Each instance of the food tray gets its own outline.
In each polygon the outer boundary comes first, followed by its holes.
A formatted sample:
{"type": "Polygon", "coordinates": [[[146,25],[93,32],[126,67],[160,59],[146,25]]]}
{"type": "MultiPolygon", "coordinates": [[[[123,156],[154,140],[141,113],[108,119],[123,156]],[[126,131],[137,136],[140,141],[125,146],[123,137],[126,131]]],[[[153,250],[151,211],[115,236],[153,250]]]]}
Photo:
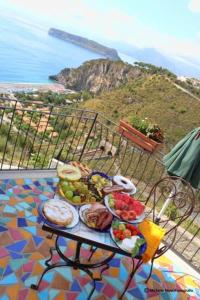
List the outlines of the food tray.
{"type": "Polygon", "coordinates": [[[109,203],[109,195],[107,195],[104,197],[104,201],[105,205],[112,214],[117,218],[122,221],[126,221],[126,223],[137,224],[137,223],[141,223],[144,219],[146,216],[144,211],[140,216],[135,217],[137,218],[133,220],[125,220],[121,218],[116,214],[114,209],[110,208],[109,203]]]}
{"type": "MultiPolygon", "coordinates": [[[[57,191],[60,196],[66,200],[64,201],[66,201],[70,204],[74,206],[80,207],[81,206],[85,204],[89,204],[97,202],[100,203],[104,202],[102,201],[104,200],[99,198],[100,200],[93,202],[89,202],[85,201],[80,203],[75,203],[66,198],[60,186],[59,187],[59,183],[57,186],[57,191]]],[[[97,197],[93,192],[93,196],[97,199],[97,197]]]]}

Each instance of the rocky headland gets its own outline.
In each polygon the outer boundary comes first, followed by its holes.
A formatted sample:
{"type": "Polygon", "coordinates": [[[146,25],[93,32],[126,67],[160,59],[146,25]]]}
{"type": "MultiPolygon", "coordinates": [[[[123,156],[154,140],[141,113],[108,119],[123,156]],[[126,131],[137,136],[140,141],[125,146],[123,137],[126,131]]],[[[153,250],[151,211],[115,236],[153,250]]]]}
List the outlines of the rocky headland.
{"type": "Polygon", "coordinates": [[[85,90],[89,91],[92,93],[97,94],[103,91],[108,91],[114,88],[116,88],[125,83],[130,79],[135,79],[144,74],[139,68],[123,62],[121,61],[113,61],[105,59],[98,59],[86,62],[77,68],[66,68],[60,71],[57,75],[53,75],[49,77],[51,79],[63,84],[66,88],[71,89],[78,91],[85,90]]]}
{"type": "Polygon", "coordinates": [[[120,58],[116,50],[112,48],[110,48],[87,38],[72,34],[69,33],[55,28],[50,28],[48,32],[48,34],[52,36],[74,44],[78,46],[82,47],[91,51],[99,54],[105,57],[106,58],[113,60],[120,60],[120,58]]]}

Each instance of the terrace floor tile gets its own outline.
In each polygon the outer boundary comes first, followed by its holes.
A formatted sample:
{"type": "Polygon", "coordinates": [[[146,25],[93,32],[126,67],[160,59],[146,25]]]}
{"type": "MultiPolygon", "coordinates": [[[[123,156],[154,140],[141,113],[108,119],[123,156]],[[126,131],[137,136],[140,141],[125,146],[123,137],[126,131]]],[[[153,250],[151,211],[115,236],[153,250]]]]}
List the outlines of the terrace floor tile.
{"type": "MultiPolygon", "coordinates": [[[[45,178],[29,179],[5,179],[0,180],[0,197],[1,207],[0,230],[0,300],[13,300],[17,299],[22,300],[54,300],[58,299],[77,300],[85,300],[92,287],[91,280],[84,272],[67,268],[54,269],[47,273],[41,283],[39,291],[30,290],[31,283],[36,283],[44,267],[44,261],[49,255],[49,248],[53,246],[54,242],[46,238],[46,233],[41,230],[40,218],[38,218],[37,207],[38,204],[54,196],[57,178],[45,178]]],[[[148,264],[144,265],[131,282],[129,289],[125,295],[124,300],[143,299],[162,299],[166,300],[170,299],[181,300],[190,299],[194,300],[200,299],[200,281],[190,276],[184,274],[185,270],[174,260],[167,256],[163,256],[156,261],[152,276],[147,285],[144,282],[150,268],[148,264]],[[178,292],[178,290],[185,290],[185,292],[178,292]]],[[[93,300],[117,300],[121,289],[126,281],[130,267],[130,259],[117,254],[110,264],[110,269],[105,272],[102,281],[97,283],[95,292],[93,296],[93,300]]],[[[60,244],[67,255],[71,256],[75,247],[75,242],[60,239],[60,244]]],[[[83,251],[83,259],[89,254],[87,246],[83,251]]],[[[96,258],[104,254],[104,250],[102,253],[97,253],[96,258]]],[[[54,261],[58,261],[58,257],[54,257],[54,261]]]]}

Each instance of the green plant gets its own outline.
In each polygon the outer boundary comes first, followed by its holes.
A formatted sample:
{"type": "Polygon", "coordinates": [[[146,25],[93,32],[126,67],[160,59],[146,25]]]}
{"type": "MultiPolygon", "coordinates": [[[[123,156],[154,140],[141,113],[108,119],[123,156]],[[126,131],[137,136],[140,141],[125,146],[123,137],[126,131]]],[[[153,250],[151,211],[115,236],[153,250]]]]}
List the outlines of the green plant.
{"type": "Polygon", "coordinates": [[[88,91],[87,90],[83,90],[82,93],[82,97],[84,101],[89,99],[92,98],[92,94],[88,91]]]}
{"type": "Polygon", "coordinates": [[[156,124],[152,123],[148,118],[142,119],[137,115],[135,114],[131,116],[129,120],[132,126],[145,135],[154,140],[158,142],[163,142],[164,138],[164,136],[163,132],[160,127],[156,124]]]}

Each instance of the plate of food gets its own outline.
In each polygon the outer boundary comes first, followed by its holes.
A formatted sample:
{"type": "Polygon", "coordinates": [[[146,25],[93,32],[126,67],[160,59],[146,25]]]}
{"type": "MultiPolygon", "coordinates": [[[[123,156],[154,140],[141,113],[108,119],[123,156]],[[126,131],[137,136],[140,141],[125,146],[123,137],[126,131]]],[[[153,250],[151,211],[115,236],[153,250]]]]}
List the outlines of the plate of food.
{"type": "Polygon", "coordinates": [[[87,165],[82,163],[78,161],[70,161],[69,164],[75,167],[78,167],[79,168],[81,172],[81,176],[84,177],[88,177],[92,172],[92,171],[87,165]]]}
{"type": "Polygon", "coordinates": [[[56,199],[51,199],[41,203],[38,207],[38,211],[44,222],[51,226],[64,228],[64,229],[68,228],[72,228],[78,224],[79,220],[79,216],[77,211],[73,206],[62,200],[56,199]]]}
{"type": "Polygon", "coordinates": [[[120,186],[122,190],[120,191],[133,195],[131,194],[135,194],[137,190],[135,186],[131,180],[123,176],[119,175],[114,175],[116,176],[113,176],[112,180],[114,185],[120,186]]]}
{"type": "Polygon", "coordinates": [[[81,221],[87,226],[92,229],[102,232],[102,231],[106,231],[109,227],[110,228],[112,222],[113,216],[104,205],[97,203],[93,203],[95,204],[87,204],[80,207],[79,214],[81,221]]]}
{"type": "Polygon", "coordinates": [[[146,251],[147,245],[147,244],[144,237],[138,229],[137,227],[132,224],[130,224],[118,221],[119,220],[114,220],[111,227],[110,232],[112,238],[119,248],[131,254],[132,257],[139,257],[146,251]]]}
{"type": "Polygon", "coordinates": [[[92,172],[88,179],[89,179],[89,183],[93,186],[94,190],[95,193],[101,197],[103,197],[103,189],[106,187],[111,187],[112,185],[112,178],[110,177],[106,174],[102,172],[94,171],[96,172],[92,172]]]}
{"type": "Polygon", "coordinates": [[[86,181],[78,180],[80,181],[74,181],[60,180],[58,184],[57,189],[58,193],[69,203],[75,206],[79,206],[85,204],[98,202],[102,202],[102,198],[95,194],[91,191],[89,186],[86,181]]]}
{"type": "Polygon", "coordinates": [[[76,166],[68,164],[64,164],[66,165],[59,166],[57,170],[58,174],[59,180],[57,187],[57,191],[59,195],[69,203],[75,206],[79,206],[84,204],[97,202],[101,202],[103,200],[98,195],[94,194],[94,192],[90,189],[90,185],[86,178],[82,176],[81,170],[76,166]]]}
{"type": "Polygon", "coordinates": [[[104,201],[107,208],[109,209],[112,214],[121,220],[131,223],[137,223],[142,222],[145,217],[145,212],[144,214],[145,206],[140,201],[134,198],[130,195],[126,193],[119,192],[114,192],[105,196],[104,201]]]}

